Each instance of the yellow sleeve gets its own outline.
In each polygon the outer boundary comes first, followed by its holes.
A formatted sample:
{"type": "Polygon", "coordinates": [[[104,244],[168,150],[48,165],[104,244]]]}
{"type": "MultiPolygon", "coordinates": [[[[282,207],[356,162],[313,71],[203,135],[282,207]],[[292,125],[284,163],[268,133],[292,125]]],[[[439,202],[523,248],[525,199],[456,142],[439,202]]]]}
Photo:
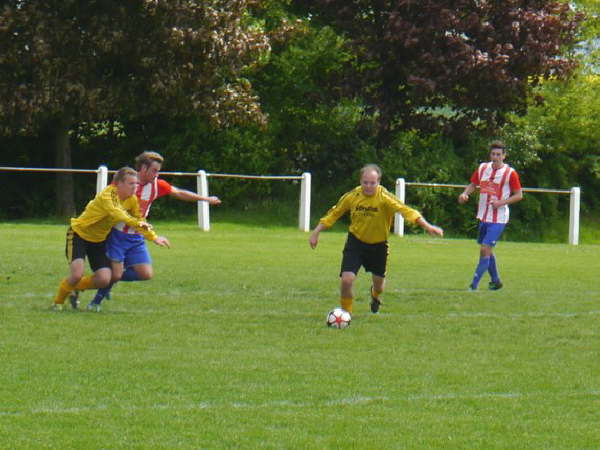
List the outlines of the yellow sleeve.
{"type": "Polygon", "coordinates": [[[386,204],[392,211],[396,213],[400,213],[404,219],[411,224],[415,224],[418,219],[423,216],[416,210],[407,206],[394,195],[392,194],[384,188],[382,188],[382,195],[384,200],[386,204]]]}
{"type": "Polygon", "coordinates": [[[351,198],[355,191],[355,190],[345,193],[331,209],[320,219],[319,223],[324,225],[325,227],[329,228],[334,225],[337,220],[350,210],[351,206],[351,198]]]}
{"type": "Polygon", "coordinates": [[[119,199],[116,189],[104,189],[100,195],[99,202],[101,206],[115,222],[124,222],[131,227],[139,228],[141,220],[129,214],[125,209],[119,199]]]}
{"type": "Polygon", "coordinates": [[[158,236],[153,230],[148,230],[141,228],[136,228],[136,231],[143,235],[145,239],[150,241],[154,241],[158,236]]]}

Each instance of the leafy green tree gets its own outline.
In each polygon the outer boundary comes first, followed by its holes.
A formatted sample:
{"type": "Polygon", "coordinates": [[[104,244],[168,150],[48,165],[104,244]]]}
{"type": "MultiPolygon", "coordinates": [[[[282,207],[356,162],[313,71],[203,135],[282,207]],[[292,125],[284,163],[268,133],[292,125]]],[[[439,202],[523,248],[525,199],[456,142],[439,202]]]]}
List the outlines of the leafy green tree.
{"type": "MultiPolygon", "coordinates": [[[[93,0],[52,0],[46,1],[0,0],[0,104],[1,131],[7,135],[36,132],[42,129],[52,130],[56,167],[71,167],[70,132],[76,123],[130,118],[160,112],[173,116],[201,113],[216,126],[248,120],[262,123],[265,119],[249,83],[243,76],[243,71],[269,49],[268,37],[250,18],[248,11],[251,0],[182,0],[166,1],[136,0],[125,2],[93,0]]],[[[59,214],[69,215],[74,212],[72,176],[57,176],[59,214]]]]}
{"type": "Polygon", "coordinates": [[[597,74],[600,73],[600,2],[593,0],[577,0],[573,2],[576,9],[583,12],[586,15],[581,28],[580,38],[580,42],[577,48],[582,54],[582,59],[584,66],[590,71],[597,74]]]}
{"type": "Polygon", "coordinates": [[[576,62],[574,58],[562,56],[563,50],[574,42],[582,14],[572,12],[568,4],[549,0],[494,0],[484,1],[462,0],[356,0],[294,0],[294,4],[306,11],[313,20],[332,26],[346,37],[357,59],[351,70],[347,71],[340,85],[364,98],[384,132],[396,129],[439,129],[451,124],[467,127],[480,123],[494,126],[503,120],[505,113],[512,111],[525,112],[527,95],[532,85],[530,81],[551,76],[564,77],[571,72],[576,62]]]}
{"type": "Polygon", "coordinates": [[[544,102],[530,106],[528,114],[521,117],[513,116],[503,131],[507,140],[515,150],[519,163],[530,184],[545,187],[569,188],[578,185],[583,187],[586,208],[600,208],[597,195],[600,191],[600,155],[598,150],[600,143],[600,75],[582,73],[567,83],[556,80],[544,83],[535,91],[544,102]]]}

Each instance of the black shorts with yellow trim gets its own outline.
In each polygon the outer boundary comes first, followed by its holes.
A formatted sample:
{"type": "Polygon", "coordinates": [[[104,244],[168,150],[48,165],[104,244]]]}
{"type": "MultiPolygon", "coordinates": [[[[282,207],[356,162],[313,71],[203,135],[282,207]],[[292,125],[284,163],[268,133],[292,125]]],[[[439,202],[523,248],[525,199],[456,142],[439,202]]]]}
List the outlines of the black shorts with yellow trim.
{"type": "Polygon", "coordinates": [[[343,250],[343,255],[340,274],[343,272],[352,272],[357,274],[361,266],[365,268],[365,271],[370,272],[374,275],[385,277],[387,267],[388,249],[388,245],[387,241],[371,244],[363,242],[357,238],[352,233],[348,233],[347,241],[343,250]]]}
{"type": "Polygon", "coordinates": [[[102,268],[110,268],[111,264],[109,259],[106,254],[105,240],[99,243],[87,241],[80,236],[70,227],[68,228],[66,238],[66,246],[65,251],[67,259],[70,263],[76,259],[85,259],[87,257],[91,268],[94,272],[102,268]]]}

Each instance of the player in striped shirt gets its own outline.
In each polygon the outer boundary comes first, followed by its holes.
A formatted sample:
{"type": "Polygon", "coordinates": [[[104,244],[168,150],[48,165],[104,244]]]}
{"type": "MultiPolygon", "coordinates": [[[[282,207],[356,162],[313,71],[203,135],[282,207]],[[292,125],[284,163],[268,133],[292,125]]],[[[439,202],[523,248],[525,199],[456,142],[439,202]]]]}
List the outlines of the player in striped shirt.
{"type": "Polygon", "coordinates": [[[480,245],[480,257],[469,290],[476,291],[480,281],[485,272],[489,271],[491,278],[489,285],[489,290],[497,290],[502,288],[503,284],[499,276],[495,254],[493,250],[509,220],[509,205],[522,200],[523,196],[519,175],[513,168],[503,162],[506,156],[505,144],[500,141],[493,141],[490,145],[490,161],[481,164],[472,174],[470,183],[458,197],[458,202],[462,204],[467,202],[471,193],[479,186],[480,190],[477,217],[479,221],[479,232],[477,241],[480,245]]]}
{"type": "Polygon", "coordinates": [[[322,217],[309,238],[310,245],[313,249],[317,246],[320,232],[330,227],[348,211],[351,222],[347,239],[343,252],[340,274],[341,282],[340,292],[342,308],[352,313],[354,296],[353,291],[353,283],[361,266],[372,275],[371,299],[370,306],[372,312],[377,313],[381,303],[380,296],[384,291],[387,266],[388,248],[387,240],[395,213],[399,213],[410,223],[416,223],[432,235],[443,236],[443,230],[427,222],[420,213],[404,204],[380,184],[382,172],[376,164],[368,164],[361,169],[360,185],[342,196],[335,205],[322,217]]]}
{"type": "MultiPolygon", "coordinates": [[[[137,231],[124,222],[120,222],[115,225],[107,240],[107,255],[113,263],[113,274],[111,282],[107,287],[99,289],[95,297],[88,305],[88,309],[99,311],[102,300],[110,295],[111,288],[118,280],[127,281],[150,280],[153,276],[153,270],[151,258],[143,238],[137,231]],[[121,269],[115,269],[115,264],[121,269]]],[[[144,219],[148,216],[152,202],[158,198],[168,195],[176,199],[191,202],[205,201],[212,205],[217,205],[221,203],[218,197],[212,196],[207,197],[201,196],[193,192],[178,188],[158,177],[163,163],[164,159],[158,152],[146,151],[136,157],[135,161],[138,172],[139,182],[136,192],[139,201],[141,213],[144,219]]],[[[167,247],[170,243],[163,237],[158,237],[166,242],[167,247]]]]}

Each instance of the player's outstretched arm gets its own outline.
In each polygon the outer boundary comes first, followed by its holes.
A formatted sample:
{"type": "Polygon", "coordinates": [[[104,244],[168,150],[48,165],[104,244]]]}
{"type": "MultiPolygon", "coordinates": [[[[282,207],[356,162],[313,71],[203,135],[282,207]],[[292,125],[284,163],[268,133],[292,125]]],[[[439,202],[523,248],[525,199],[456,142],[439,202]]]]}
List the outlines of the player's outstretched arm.
{"type": "Polygon", "coordinates": [[[442,237],[444,236],[444,232],[442,228],[431,224],[428,222],[422,217],[421,217],[415,222],[421,227],[432,236],[438,236],[442,237]]]}
{"type": "Polygon", "coordinates": [[[204,197],[190,191],[174,187],[173,185],[170,195],[172,197],[179,200],[191,202],[204,201],[208,202],[211,205],[217,205],[221,204],[221,200],[215,196],[204,197]]]}
{"type": "Polygon", "coordinates": [[[171,246],[170,242],[169,241],[166,237],[162,236],[158,236],[153,242],[157,245],[163,247],[170,248],[171,246]]]}

